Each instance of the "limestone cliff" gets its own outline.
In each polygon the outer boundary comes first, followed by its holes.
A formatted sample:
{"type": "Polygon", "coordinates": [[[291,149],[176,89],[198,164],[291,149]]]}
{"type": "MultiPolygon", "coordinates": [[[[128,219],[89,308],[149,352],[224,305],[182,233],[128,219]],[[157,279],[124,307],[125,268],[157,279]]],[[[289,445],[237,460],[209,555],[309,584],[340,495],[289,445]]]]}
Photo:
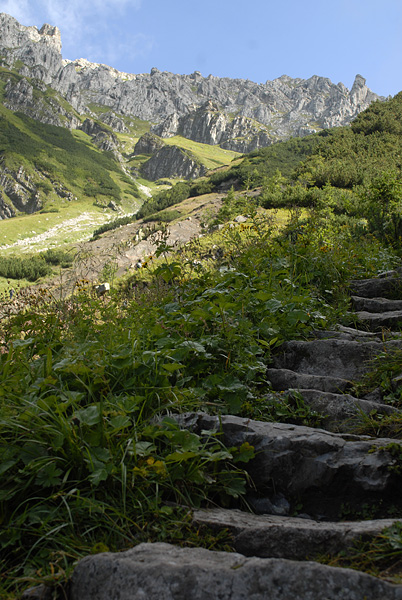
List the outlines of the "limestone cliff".
{"type": "MultiPolygon", "coordinates": [[[[204,77],[198,72],[188,75],[178,75],[153,68],[149,74],[125,74],[105,65],[92,63],[84,59],[69,61],[62,59],[60,33],[57,28],[46,24],[39,30],[35,27],[24,27],[7,14],[0,14],[0,53],[3,66],[15,69],[26,78],[38,80],[56,90],[81,114],[91,114],[88,104],[93,103],[108,106],[112,112],[125,116],[133,116],[157,124],[155,131],[163,138],[178,134],[203,143],[220,144],[225,148],[246,152],[281,139],[308,134],[318,130],[347,124],[373,101],[380,98],[368,88],[363,77],[358,74],[350,92],[342,83],[334,84],[327,78],[314,75],[308,79],[293,79],[285,75],[272,81],[260,83],[239,79],[219,78],[212,75],[204,77]]],[[[21,94],[32,97],[27,82],[8,90],[7,105],[33,115],[31,106],[21,101],[21,94]]],[[[38,110],[35,118],[50,120],[45,111],[38,110]]]]}
{"type": "Polygon", "coordinates": [[[161,178],[171,178],[178,177],[186,179],[193,179],[202,176],[206,171],[205,166],[199,163],[196,158],[190,152],[176,146],[163,146],[153,154],[149,160],[141,166],[141,172],[145,178],[155,181],[161,178]]]}

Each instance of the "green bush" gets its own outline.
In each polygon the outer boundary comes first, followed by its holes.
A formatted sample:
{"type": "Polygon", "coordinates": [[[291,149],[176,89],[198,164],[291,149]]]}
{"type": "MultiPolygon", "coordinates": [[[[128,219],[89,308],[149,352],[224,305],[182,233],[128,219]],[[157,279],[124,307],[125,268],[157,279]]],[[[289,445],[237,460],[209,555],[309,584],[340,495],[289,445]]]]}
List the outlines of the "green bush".
{"type": "Polygon", "coordinates": [[[108,222],[102,225],[98,228],[94,230],[92,238],[95,239],[105,232],[114,230],[121,226],[129,224],[134,222],[138,219],[136,215],[129,215],[127,216],[118,218],[108,222]]]}
{"type": "Polygon", "coordinates": [[[151,199],[146,201],[140,209],[137,214],[138,219],[142,218],[177,204],[186,199],[190,196],[190,184],[182,182],[179,182],[170,189],[157,194],[151,199]]]}
{"type": "Polygon", "coordinates": [[[37,281],[40,278],[50,274],[51,269],[43,257],[37,255],[28,258],[14,257],[0,257],[0,276],[6,278],[18,280],[25,279],[31,282],[37,281]]]}
{"type": "Polygon", "coordinates": [[[182,213],[176,210],[165,210],[143,218],[144,223],[155,221],[166,222],[170,222],[182,216],[182,213]]]}

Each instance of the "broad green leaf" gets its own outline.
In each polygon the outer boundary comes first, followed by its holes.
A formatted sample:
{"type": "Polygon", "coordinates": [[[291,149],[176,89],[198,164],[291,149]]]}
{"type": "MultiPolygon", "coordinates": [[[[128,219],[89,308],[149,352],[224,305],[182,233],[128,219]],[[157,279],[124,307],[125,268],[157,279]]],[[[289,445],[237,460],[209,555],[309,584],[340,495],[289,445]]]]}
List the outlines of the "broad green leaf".
{"type": "Polygon", "coordinates": [[[266,302],[265,305],[266,309],[273,313],[277,312],[283,305],[281,301],[274,298],[272,298],[272,299],[266,302]]]}
{"type": "Polygon", "coordinates": [[[80,423],[90,426],[92,426],[100,423],[102,416],[100,412],[99,404],[95,405],[92,405],[84,409],[78,411],[74,413],[74,417],[79,419],[80,423]]]}
{"type": "Polygon", "coordinates": [[[12,460],[11,460],[4,462],[3,461],[0,465],[0,475],[4,474],[4,473],[15,465],[19,461],[16,459],[12,460]]]}
{"type": "Polygon", "coordinates": [[[169,372],[173,372],[184,368],[184,365],[179,363],[166,363],[161,365],[165,370],[169,372]]]}
{"type": "Polygon", "coordinates": [[[232,451],[234,454],[234,462],[242,462],[246,463],[255,457],[255,453],[254,446],[250,445],[248,442],[244,442],[239,448],[233,448],[232,451]]]}
{"type": "Polygon", "coordinates": [[[155,452],[156,449],[153,443],[144,441],[140,441],[134,443],[135,454],[142,457],[147,456],[152,453],[155,452]]]}
{"type": "Polygon", "coordinates": [[[179,347],[187,348],[201,354],[205,353],[206,351],[205,347],[201,344],[193,340],[187,340],[179,345],[179,347]]]}
{"type": "Polygon", "coordinates": [[[192,451],[185,451],[181,452],[177,451],[166,456],[165,459],[166,462],[183,462],[192,458],[199,456],[200,455],[196,452],[192,451]]]}
{"type": "Polygon", "coordinates": [[[52,487],[57,485],[61,483],[61,479],[62,471],[53,463],[48,463],[38,472],[36,477],[35,484],[44,487],[52,487]]]}
{"type": "Polygon", "coordinates": [[[93,484],[95,486],[99,485],[100,481],[105,481],[108,477],[108,473],[106,469],[102,467],[92,472],[88,477],[88,478],[93,484]]]}
{"type": "Polygon", "coordinates": [[[123,415],[120,415],[113,417],[110,419],[110,423],[114,429],[121,429],[131,425],[131,421],[129,417],[123,415]]]}

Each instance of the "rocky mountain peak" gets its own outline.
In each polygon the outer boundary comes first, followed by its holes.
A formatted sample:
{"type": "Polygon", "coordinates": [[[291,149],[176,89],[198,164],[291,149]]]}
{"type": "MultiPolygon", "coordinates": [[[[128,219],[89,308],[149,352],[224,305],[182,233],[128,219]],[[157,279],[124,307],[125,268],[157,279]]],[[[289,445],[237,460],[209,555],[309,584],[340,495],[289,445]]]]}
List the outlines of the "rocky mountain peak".
{"type": "MultiPolygon", "coordinates": [[[[20,25],[14,18],[2,13],[0,17],[0,52],[4,66],[17,68],[23,77],[39,80],[57,91],[80,113],[91,114],[90,105],[95,104],[106,106],[117,115],[135,117],[153,123],[153,132],[162,137],[180,135],[201,143],[218,144],[225,148],[245,152],[294,136],[306,135],[322,129],[348,124],[373,101],[381,98],[369,89],[364,78],[358,74],[350,92],[342,83],[334,84],[328,78],[314,75],[308,79],[294,78],[285,75],[263,84],[241,79],[222,78],[211,75],[204,77],[197,71],[189,75],[179,75],[153,68],[149,74],[135,74],[123,73],[109,66],[91,62],[83,58],[72,61],[62,60],[60,32],[57,27],[47,24],[40,29],[20,25]]],[[[16,90],[19,94],[18,111],[23,106],[21,90],[16,90]]],[[[9,92],[9,106],[13,102],[9,92]]]]}
{"type": "Polygon", "coordinates": [[[0,27],[2,40],[2,44],[7,45],[11,48],[20,46],[25,37],[36,43],[41,42],[53,47],[56,51],[60,53],[62,47],[60,30],[55,26],[50,25],[46,23],[42,26],[40,30],[35,26],[24,26],[11,16],[5,13],[0,13],[0,27]]]}
{"type": "Polygon", "coordinates": [[[60,31],[57,26],[52,26],[46,23],[42,27],[39,31],[39,35],[41,36],[41,41],[42,41],[54,47],[56,51],[61,52],[62,45],[61,40],[61,35],[60,31]]]}

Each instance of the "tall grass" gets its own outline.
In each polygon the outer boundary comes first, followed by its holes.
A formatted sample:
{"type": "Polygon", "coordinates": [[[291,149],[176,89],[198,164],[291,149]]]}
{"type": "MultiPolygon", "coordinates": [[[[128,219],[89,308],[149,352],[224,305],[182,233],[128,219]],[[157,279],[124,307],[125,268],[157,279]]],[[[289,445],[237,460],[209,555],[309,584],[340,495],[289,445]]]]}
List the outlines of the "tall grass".
{"type": "Polygon", "coordinates": [[[263,404],[268,386],[264,374],[273,354],[284,340],[307,336],[311,331],[347,319],[346,286],[349,278],[370,275],[394,265],[396,252],[382,248],[373,236],[356,236],[342,221],[315,213],[303,221],[296,211],[283,231],[278,234],[272,221],[257,212],[248,223],[221,229],[219,247],[207,251],[197,242],[175,253],[161,233],[157,255],[105,297],[98,297],[86,281],[78,281],[70,298],[58,301],[47,292],[39,291],[27,299],[24,310],[14,314],[9,300],[2,308],[7,314],[0,327],[0,481],[2,570],[5,574],[4,594],[42,578],[63,581],[78,556],[101,549],[121,549],[145,540],[173,540],[179,543],[217,544],[216,538],[197,536],[184,517],[188,508],[212,503],[237,507],[250,485],[243,467],[255,451],[248,443],[238,448],[225,448],[218,432],[200,436],[179,428],[171,416],[189,410],[203,410],[215,414],[230,413],[270,420],[285,419],[317,426],[320,415],[309,413],[301,400],[280,399],[269,407],[263,404]]]}

